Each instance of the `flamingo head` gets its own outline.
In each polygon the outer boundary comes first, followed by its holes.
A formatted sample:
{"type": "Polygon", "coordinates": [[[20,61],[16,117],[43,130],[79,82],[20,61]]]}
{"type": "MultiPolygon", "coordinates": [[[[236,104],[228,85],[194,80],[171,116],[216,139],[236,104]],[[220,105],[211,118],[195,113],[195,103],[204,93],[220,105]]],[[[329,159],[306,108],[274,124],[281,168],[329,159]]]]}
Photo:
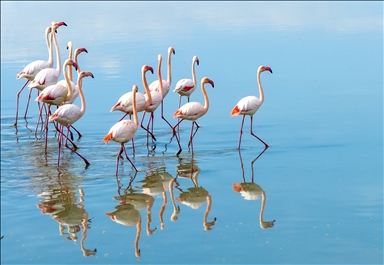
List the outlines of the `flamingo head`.
{"type": "Polygon", "coordinates": [[[199,60],[197,56],[194,56],[193,58],[193,62],[196,62],[197,65],[199,65],[199,60]]]}
{"type": "Polygon", "coordinates": [[[143,74],[144,73],[148,71],[151,71],[152,75],[153,73],[154,72],[152,67],[147,65],[143,65],[142,70],[143,74]]]}
{"type": "Polygon", "coordinates": [[[81,73],[80,71],[79,78],[83,78],[89,76],[93,78],[94,78],[93,74],[90,72],[86,72],[82,71],[81,73]]]}
{"type": "Polygon", "coordinates": [[[204,77],[201,82],[201,84],[203,84],[207,83],[211,84],[212,87],[214,87],[214,82],[210,79],[206,77],[204,77]]]}
{"type": "Polygon", "coordinates": [[[267,66],[260,66],[259,69],[260,73],[266,71],[270,71],[268,72],[273,73],[271,68],[267,66]]]}
{"type": "Polygon", "coordinates": [[[63,26],[67,26],[67,24],[65,22],[61,21],[59,22],[52,22],[52,28],[56,30],[58,27],[63,26]]]}
{"type": "Polygon", "coordinates": [[[75,69],[76,71],[78,68],[78,67],[77,63],[73,62],[72,65],[75,69]]]}
{"type": "Polygon", "coordinates": [[[77,48],[75,51],[75,55],[77,55],[83,52],[89,53],[88,52],[86,48],[77,48]]]}
{"type": "Polygon", "coordinates": [[[72,48],[73,45],[71,41],[68,41],[66,48],[68,49],[72,48]]]}
{"type": "MultiPolygon", "coordinates": [[[[51,33],[52,31],[52,27],[48,27],[47,29],[48,33],[51,33]]],[[[57,30],[55,30],[55,33],[57,33],[57,30]]]]}
{"type": "Polygon", "coordinates": [[[172,54],[171,53],[175,54],[175,49],[173,47],[169,47],[168,52],[168,54],[172,54]]]}

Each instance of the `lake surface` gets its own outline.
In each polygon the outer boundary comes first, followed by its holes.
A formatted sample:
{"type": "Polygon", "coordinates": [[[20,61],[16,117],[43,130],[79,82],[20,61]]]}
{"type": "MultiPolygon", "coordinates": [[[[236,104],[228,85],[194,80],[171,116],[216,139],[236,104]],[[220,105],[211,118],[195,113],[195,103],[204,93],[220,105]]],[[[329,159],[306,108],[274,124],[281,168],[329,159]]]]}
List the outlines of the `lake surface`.
{"type": "MultiPolygon", "coordinates": [[[[383,264],[383,4],[379,2],[241,2],[143,2],[2,2],[1,57],[1,264],[116,264],[120,263],[171,264],[294,264],[383,264]],[[48,58],[43,32],[52,21],[64,21],[68,27],[59,27],[57,35],[62,61],[68,57],[66,42],[72,41],[75,48],[84,47],[89,51],[78,56],[82,71],[92,71],[94,78],[83,79],[83,88],[87,104],[86,114],[74,125],[84,136],[75,140],[79,152],[92,163],[89,167],[75,154],[66,149],[61,155],[61,166],[57,166],[57,140],[54,127],[50,123],[47,156],[44,152],[45,138],[35,133],[38,115],[34,89],[26,121],[24,116],[28,93],[27,88],[21,93],[18,126],[14,127],[16,94],[26,81],[14,78],[30,61],[48,58]],[[206,85],[210,106],[208,113],[197,121],[200,127],[194,138],[194,156],[187,150],[191,121],[183,121],[180,126],[182,154],[175,156],[179,148],[170,128],[161,118],[160,109],[155,112],[154,132],[157,139],[154,146],[141,128],[136,132],[134,156],[130,142],[126,144],[128,154],[140,172],[135,173],[126,159],[120,160],[118,178],[115,173],[119,144],[111,141],[108,145],[102,142],[111,127],[124,113],[109,111],[119,98],[136,84],[142,93],[141,68],[146,63],[154,68],[155,74],[147,74],[149,84],[157,78],[157,54],[163,54],[162,76],[166,79],[167,48],[174,47],[171,90],[164,100],[164,115],[174,126],[178,120],[171,117],[177,109],[179,97],[172,91],[179,78],[191,78],[191,59],[196,54],[201,62],[195,67],[198,84],[205,75],[214,81],[214,88],[206,85]],[[253,118],[253,132],[270,145],[268,149],[250,134],[249,116],[245,119],[241,149],[237,150],[241,117],[230,117],[230,111],[241,98],[250,95],[260,96],[255,73],[260,65],[270,66],[273,71],[260,74],[266,100],[253,118]],[[238,193],[233,187],[240,183],[254,191],[238,193]]],[[[205,102],[199,85],[190,101],[205,102]]],[[[74,103],[81,106],[79,98],[74,103]]]]}

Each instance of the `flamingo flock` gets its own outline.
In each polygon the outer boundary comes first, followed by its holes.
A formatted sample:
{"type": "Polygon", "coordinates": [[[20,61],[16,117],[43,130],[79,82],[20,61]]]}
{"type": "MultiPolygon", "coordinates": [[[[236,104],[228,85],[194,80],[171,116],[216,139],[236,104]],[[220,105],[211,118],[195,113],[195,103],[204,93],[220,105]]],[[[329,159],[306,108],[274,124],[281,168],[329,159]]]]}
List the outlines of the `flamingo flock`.
{"type": "MultiPolygon", "coordinates": [[[[25,83],[16,95],[16,119],[14,124],[17,128],[18,123],[19,99],[21,93],[28,84],[29,89],[28,100],[24,116],[26,118],[31,93],[34,88],[38,91],[36,99],[39,109],[39,116],[35,133],[36,135],[41,121],[41,131],[45,131],[45,153],[47,153],[49,123],[53,123],[56,131],[58,146],[58,154],[57,165],[60,166],[60,158],[63,146],[79,156],[88,167],[90,165],[89,161],[77,151],[78,147],[73,141],[73,134],[71,130],[75,130],[80,138],[82,134],[72,126],[86,113],[86,102],[83,90],[83,79],[87,77],[95,78],[92,72],[80,70],[78,55],[84,52],[88,53],[87,49],[82,47],[75,49],[73,57],[73,42],[67,41],[67,47],[69,54],[61,65],[60,50],[56,34],[60,27],[68,25],[61,21],[51,23],[45,30],[45,39],[48,52],[48,61],[38,60],[31,62],[17,75],[17,79],[26,78],[25,83]],[[53,48],[55,46],[56,56],[56,68],[53,68],[54,63],[53,48]],[[73,82],[73,71],[72,66],[77,74],[77,83],[73,82]],[[81,102],[80,107],[73,103],[79,95],[81,102]],[[51,105],[56,106],[56,110],[52,114],[51,105]],[[62,72],[64,78],[58,81],[62,72]]],[[[157,141],[154,130],[154,115],[156,111],[161,113],[161,118],[169,125],[171,132],[171,141],[175,137],[179,148],[176,157],[183,151],[178,130],[180,124],[185,120],[191,121],[191,128],[188,145],[191,149],[192,158],[194,154],[193,139],[199,127],[196,121],[208,113],[209,107],[209,98],[205,86],[215,87],[214,81],[206,76],[202,78],[200,84],[202,94],[204,98],[204,103],[190,101],[191,96],[198,86],[195,70],[195,66],[201,62],[197,56],[193,56],[191,69],[193,78],[184,78],[179,80],[172,91],[179,94],[178,108],[171,117],[178,119],[174,126],[164,117],[164,101],[172,87],[171,57],[177,53],[173,47],[169,47],[167,57],[167,80],[163,79],[161,71],[162,59],[162,54],[158,54],[157,79],[148,85],[147,76],[148,72],[154,73],[154,68],[146,64],[142,66],[142,74],[143,92],[139,92],[139,85],[133,84],[132,89],[121,96],[111,108],[109,112],[122,111],[123,115],[110,129],[103,140],[107,144],[111,140],[120,144],[120,148],[117,155],[116,168],[116,176],[118,173],[119,161],[123,153],[135,171],[139,171],[127,154],[125,144],[131,141],[133,156],[135,152],[134,139],[139,127],[146,131],[148,144],[148,136],[150,136],[153,143],[157,141]],[[187,103],[181,106],[182,97],[187,97],[187,103]],[[138,115],[139,111],[143,113],[140,122],[138,115]],[[149,120],[144,124],[146,115],[149,120]],[[193,130],[196,124],[196,131],[193,130]]],[[[260,79],[261,73],[267,71],[272,73],[272,68],[261,65],[257,71],[257,82],[259,90],[259,97],[251,95],[240,99],[230,112],[230,116],[242,115],[238,145],[240,151],[245,116],[250,116],[250,134],[261,142],[266,149],[270,146],[253,132],[253,116],[264,102],[264,93],[260,79]]]]}

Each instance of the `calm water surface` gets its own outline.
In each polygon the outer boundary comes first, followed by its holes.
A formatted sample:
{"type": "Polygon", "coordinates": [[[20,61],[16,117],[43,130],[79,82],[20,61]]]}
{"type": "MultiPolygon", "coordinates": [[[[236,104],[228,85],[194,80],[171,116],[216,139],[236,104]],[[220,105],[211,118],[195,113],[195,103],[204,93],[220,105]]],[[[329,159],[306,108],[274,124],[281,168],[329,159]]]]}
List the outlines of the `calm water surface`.
{"type": "MultiPolygon", "coordinates": [[[[136,3],[132,2],[93,3],[91,9],[86,2],[65,2],[2,2],[1,61],[1,263],[6,264],[79,264],[118,263],[181,264],[188,263],[231,264],[280,263],[321,264],[383,264],[383,5],[379,2],[296,2],[286,3],[243,2],[136,3]],[[129,155],[139,170],[137,175],[125,159],[120,162],[118,178],[114,174],[119,144],[112,142],[107,145],[101,141],[123,113],[109,111],[121,95],[131,90],[136,83],[142,93],[141,68],[145,63],[157,69],[157,53],[166,58],[169,45],[177,52],[172,58],[172,89],[180,78],[191,78],[191,59],[195,54],[201,60],[195,71],[199,82],[205,75],[215,82],[215,87],[206,86],[211,108],[198,122],[200,127],[194,139],[194,157],[188,152],[189,120],[181,123],[180,134],[183,151],[179,157],[175,156],[178,147],[159,111],[155,113],[156,146],[147,145],[145,132],[140,128],[135,136],[136,152],[134,158],[130,143],[126,144],[129,155]],[[14,78],[30,61],[48,58],[44,40],[44,31],[51,21],[66,21],[68,26],[59,28],[57,34],[62,60],[67,57],[66,43],[71,40],[75,47],[85,47],[89,53],[78,56],[82,71],[92,71],[95,77],[82,80],[88,110],[75,126],[84,136],[74,142],[91,164],[87,169],[82,160],[67,150],[62,155],[62,164],[57,168],[57,142],[53,126],[49,132],[48,153],[44,155],[44,139],[35,136],[38,113],[34,90],[27,120],[23,119],[28,92],[23,90],[20,100],[19,125],[15,128],[15,96],[25,81],[14,78]],[[253,131],[271,146],[267,149],[249,134],[249,117],[245,121],[241,152],[237,150],[241,117],[230,117],[229,112],[241,98],[248,95],[258,95],[256,71],[260,65],[271,66],[273,73],[263,72],[261,77],[266,99],[254,118],[253,131]],[[253,192],[235,193],[234,183],[249,187],[253,192]],[[31,13],[45,13],[31,18],[31,13]]],[[[174,125],[172,115],[177,109],[178,95],[170,90],[164,101],[164,116],[174,125]]],[[[191,96],[192,101],[204,102],[200,87],[191,96]]],[[[157,78],[156,73],[147,75],[150,83],[157,78]]],[[[162,73],[165,80],[167,69],[163,63],[162,73]]]]}

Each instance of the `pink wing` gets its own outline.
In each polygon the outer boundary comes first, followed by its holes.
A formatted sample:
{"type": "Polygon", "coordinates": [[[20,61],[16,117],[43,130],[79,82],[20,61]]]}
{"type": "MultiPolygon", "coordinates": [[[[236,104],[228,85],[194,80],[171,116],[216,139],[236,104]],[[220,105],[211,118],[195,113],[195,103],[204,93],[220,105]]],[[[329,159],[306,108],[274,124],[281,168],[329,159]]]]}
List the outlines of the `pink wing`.
{"type": "Polygon", "coordinates": [[[53,105],[61,105],[64,101],[67,95],[68,91],[67,87],[61,86],[63,85],[55,84],[57,85],[52,85],[45,88],[35,100],[38,101],[53,105]]]}
{"type": "Polygon", "coordinates": [[[71,125],[81,118],[83,115],[79,107],[73,104],[67,104],[60,106],[49,118],[49,122],[51,122],[56,121],[62,125],[67,126],[71,125]]]}
{"type": "Polygon", "coordinates": [[[111,139],[117,142],[124,143],[130,141],[134,136],[136,132],[138,127],[137,126],[133,121],[129,120],[122,120],[113,125],[110,130],[108,134],[112,133],[112,137],[111,139]]]}
{"type": "Polygon", "coordinates": [[[237,104],[237,108],[238,108],[240,112],[239,114],[246,115],[252,115],[259,109],[261,105],[261,101],[255,96],[249,96],[242,98],[237,104]]]}
{"type": "Polygon", "coordinates": [[[53,68],[46,68],[37,73],[33,81],[29,84],[28,88],[36,88],[42,91],[45,87],[56,84],[60,75],[60,72],[53,68]]]}
{"type": "Polygon", "coordinates": [[[178,117],[184,119],[191,120],[195,120],[204,115],[206,112],[207,111],[201,103],[197,102],[190,102],[185,104],[176,111],[173,115],[173,117],[178,117]]]}
{"type": "Polygon", "coordinates": [[[176,85],[175,89],[172,91],[178,93],[183,96],[187,96],[191,95],[196,88],[195,84],[194,84],[193,80],[185,78],[186,79],[182,79],[177,82],[176,85]]]}

